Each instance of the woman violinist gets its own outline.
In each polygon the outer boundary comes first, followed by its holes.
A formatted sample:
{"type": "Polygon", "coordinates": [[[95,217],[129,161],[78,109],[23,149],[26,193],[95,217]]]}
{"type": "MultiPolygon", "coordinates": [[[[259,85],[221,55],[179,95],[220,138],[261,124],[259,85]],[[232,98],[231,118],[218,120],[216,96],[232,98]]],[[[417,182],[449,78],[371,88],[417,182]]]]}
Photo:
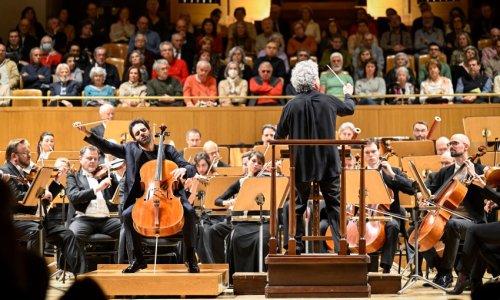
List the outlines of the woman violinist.
{"type": "MultiPolygon", "coordinates": [[[[449,287],[453,281],[452,271],[458,251],[460,241],[465,239],[467,229],[475,223],[485,223],[486,219],[484,209],[484,197],[481,193],[481,188],[471,184],[458,204],[463,204],[466,213],[473,221],[460,218],[450,218],[442,225],[444,233],[441,239],[445,245],[443,256],[438,258],[435,248],[422,252],[423,256],[430,265],[436,267],[438,272],[433,282],[445,288],[449,287]]],[[[432,183],[426,187],[434,194],[441,190],[442,186],[446,187],[454,176],[460,181],[465,181],[468,176],[466,168],[461,166],[469,159],[470,140],[465,134],[454,134],[450,139],[449,145],[451,156],[455,159],[455,163],[449,166],[442,168],[436,175],[432,183]]],[[[474,169],[477,174],[483,174],[484,165],[474,164],[474,169]]],[[[443,200],[446,201],[450,199],[437,199],[433,200],[437,203],[443,200]]],[[[419,227],[419,231],[422,232],[423,223],[419,227]]]]}
{"type": "MultiPolygon", "coordinates": [[[[136,203],[137,197],[141,197],[144,192],[141,182],[140,171],[142,166],[152,160],[157,160],[159,145],[155,144],[153,137],[151,133],[149,123],[143,119],[134,119],[129,125],[129,133],[134,138],[134,142],[128,142],[122,145],[109,142],[98,136],[92,133],[84,126],[78,127],[86,136],[84,140],[97,147],[105,153],[109,153],[115,156],[126,160],[126,166],[125,181],[123,191],[123,196],[124,202],[122,216],[123,223],[127,244],[127,249],[133,254],[133,258],[127,268],[122,271],[125,273],[133,273],[146,268],[147,266],[142,253],[141,236],[134,228],[134,221],[132,218],[132,210],[136,203]]],[[[173,187],[173,193],[180,198],[183,209],[184,224],[182,230],[184,245],[186,252],[186,264],[190,273],[198,273],[199,269],[195,255],[195,230],[196,216],[194,210],[188,201],[183,187],[180,184],[177,188],[173,187]]],[[[184,160],[174,147],[170,145],[164,145],[162,154],[165,160],[169,160],[177,164],[177,168],[173,169],[170,174],[173,180],[185,177],[192,177],[195,173],[194,167],[184,160]]]]}
{"type": "MultiPolygon", "coordinates": [[[[234,224],[227,222],[221,222],[211,227],[210,232],[210,248],[212,251],[215,263],[221,263],[225,261],[224,244],[227,236],[232,232],[231,237],[227,246],[228,250],[227,258],[230,268],[230,277],[235,272],[254,272],[258,271],[258,234],[259,230],[255,223],[251,222],[239,222],[234,224]]],[[[223,194],[216,199],[215,205],[223,207],[231,208],[236,201],[233,197],[238,194],[246,179],[257,176],[262,169],[265,161],[264,156],[260,151],[251,151],[247,163],[247,175],[233,183],[223,194]]],[[[269,237],[268,225],[264,225],[264,240],[269,237]]],[[[268,250],[264,249],[265,256],[268,250]]],[[[266,247],[268,243],[264,243],[266,247]]]]}

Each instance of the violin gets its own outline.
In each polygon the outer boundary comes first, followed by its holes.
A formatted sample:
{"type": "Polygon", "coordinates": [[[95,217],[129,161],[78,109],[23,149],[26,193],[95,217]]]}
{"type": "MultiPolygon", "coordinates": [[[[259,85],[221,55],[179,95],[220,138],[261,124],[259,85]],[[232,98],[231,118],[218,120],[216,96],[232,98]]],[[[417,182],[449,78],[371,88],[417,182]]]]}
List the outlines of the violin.
{"type": "Polygon", "coordinates": [[[161,237],[175,234],[182,230],[184,224],[183,207],[180,198],[174,195],[174,185],[177,181],[170,172],[178,168],[177,164],[172,161],[164,159],[164,139],[166,126],[160,126],[161,131],[159,143],[157,159],[146,162],[140,170],[141,185],[144,191],[143,195],[138,198],[132,210],[132,216],[134,228],[139,234],[148,237],[161,237]]]}
{"type": "Polygon", "coordinates": [[[113,161],[99,165],[92,174],[98,180],[100,180],[106,177],[109,177],[111,171],[115,171],[125,167],[125,160],[123,159],[115,159],[113,161]]]}

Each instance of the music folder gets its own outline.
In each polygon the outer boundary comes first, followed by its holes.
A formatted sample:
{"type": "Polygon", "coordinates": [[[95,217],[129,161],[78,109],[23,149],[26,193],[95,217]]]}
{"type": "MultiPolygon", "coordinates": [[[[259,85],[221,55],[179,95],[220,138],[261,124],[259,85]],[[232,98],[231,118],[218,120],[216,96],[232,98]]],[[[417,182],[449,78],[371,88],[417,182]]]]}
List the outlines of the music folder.
{"type": "Polygon", "coordinates": [[[49,167],[42,167],[37,173],[28,190],[24,198],[21,202],[24,206],[38,206],[40,198],[44,196],[45,192],[47,186],[50,181],[53,169],[49,167]]]}

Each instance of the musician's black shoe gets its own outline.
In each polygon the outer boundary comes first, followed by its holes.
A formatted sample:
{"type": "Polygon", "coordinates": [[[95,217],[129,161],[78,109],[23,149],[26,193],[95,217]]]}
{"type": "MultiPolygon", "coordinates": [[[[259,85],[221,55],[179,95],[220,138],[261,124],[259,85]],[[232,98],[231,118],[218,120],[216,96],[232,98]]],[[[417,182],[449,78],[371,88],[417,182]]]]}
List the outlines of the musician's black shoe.
{"type": "Polygon", "coordinates": [[[453,281],[453,277],[450,271],[445,273],[442,273],[440,276],[436,276],[434,283],[444,288],[448,288],[452,285],[453,281]]]}
{"type": "Polygon", "coordinates": [[[122,273],[134,273],[142,269],[148,268],[146,262],[137,260],[133,260],[131,264],[125,269],[122,270],[122,273]]]}
{"type": "Polygon", "coordinates": [[[457,295],[462,294],[465,289],[471,284],[470,281],[469,277],[463,273],[459,273],[459,275],[455,286],[454,289],[445,292],[448,294],[453,295],[457,295]]]}
{"type": "Polygon", "coordinates": [[[200,273],[200,269],[197,262],[196,258],[193,259],[185,262],[185,264],[188,268],[188,272],[191,273],[200,273]]]}

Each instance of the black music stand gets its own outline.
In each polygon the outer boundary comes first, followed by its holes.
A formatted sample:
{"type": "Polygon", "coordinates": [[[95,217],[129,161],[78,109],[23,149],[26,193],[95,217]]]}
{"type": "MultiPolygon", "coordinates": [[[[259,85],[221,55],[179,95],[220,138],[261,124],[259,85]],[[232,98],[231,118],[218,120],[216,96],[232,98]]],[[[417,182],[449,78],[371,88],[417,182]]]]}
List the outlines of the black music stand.
{"type": "Polygon", "coordinates": [[[44,252],[43,222],[45,214],[45,209],[42,203],[42,199],[45,194],[46,187],[50,179],[53,169],[48,167],[42,167],[37,173],[30,186],[25,196],[21,202],[24,206],[33,207],[39,206],[37,213],[39,217],[40,241],[40,253],[43,258],[44,252]]]}
{"type": "MultiPolygon", "coordinates": [[[[271,188],[271,177],[248,177],[243,183],[234,204],[233,212],[242,212],[244,216],[248,216],[248,212],[259,212],[259,216],[258,220],[259,226],[259,272],[263,272],[264,263],[263,248],[263,227],[264,221],[263,212],[270,212],[271,188]]],[[[275,208],[281,208],[288,193],[289,187],[289,177],[276,177],[276,198],[281,200],[275,208]]]]}
{"type": "Polygon", "coordinates": [[[412,209],[412,223],[414,230],[414,254],[412,258],[408,261],[408,264],[414,263],[413,275],[412,273],[408,280],[403,287],[403,288],[398,291],[398,295],[403,293],[417,282],[421,280],[435,288],[442,289],[440,290],[446,291],[446,289],[419,274],[419,256],[418,252],[419,247],[418,242],[418,236],[419,230],[418,217],[420,213],[419,203],[417,193],[421,192],[426,195],[428,195],[425,185],[413,162],[409,161],[410,165],[416,175],[417,181],[414,182],[412,186],[415,192],[415,201],[414,205],[412,209]]]}

